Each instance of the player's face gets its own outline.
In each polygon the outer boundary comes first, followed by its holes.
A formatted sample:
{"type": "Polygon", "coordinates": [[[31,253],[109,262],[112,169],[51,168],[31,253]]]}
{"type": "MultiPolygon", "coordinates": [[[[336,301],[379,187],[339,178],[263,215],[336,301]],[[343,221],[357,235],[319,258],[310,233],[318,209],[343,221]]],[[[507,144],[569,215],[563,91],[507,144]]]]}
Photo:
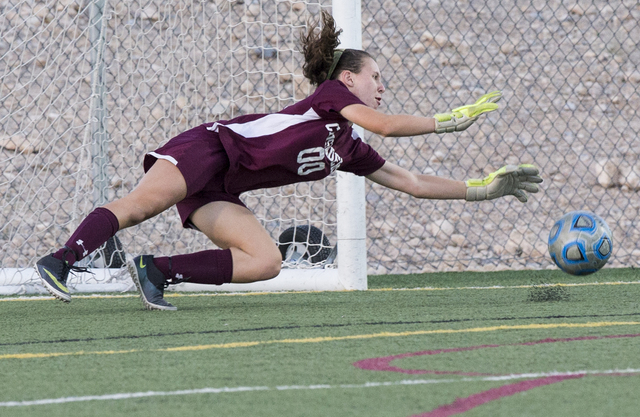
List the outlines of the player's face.
{"type": "Polygon", "coordinates": [[[370,108],[377,109],[381,102],[381,96],[385,89],[384,85],[382,84],[380,71],[378,66],[374,60],[370,58],[366,58],[360,73],[356,74],[352,74],[353,78],[353,88],[349,89],[370,108]]]}

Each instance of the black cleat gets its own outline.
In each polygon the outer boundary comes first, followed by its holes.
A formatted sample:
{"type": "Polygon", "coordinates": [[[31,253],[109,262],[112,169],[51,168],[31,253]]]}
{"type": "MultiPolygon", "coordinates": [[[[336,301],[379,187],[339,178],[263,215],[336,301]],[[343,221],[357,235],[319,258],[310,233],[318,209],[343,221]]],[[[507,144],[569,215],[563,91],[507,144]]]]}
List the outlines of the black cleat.
{"type": "Polygon", "coordinates": [[[70,269],[66,262],[55,258],[51,255],[42,258],[36,262],[35,269],[41,279],[42,283],[49,293],[50,293],[56,298],[67,303],[71,301],[71,296],[66,284],[66,283],[70,269]]]}
{"type": "Polygon", "coordinates": [[[36,262],[35,269],[39,276],[45,288],[56,298],[64,302],[71,302],[71,296],[67,286],[67,279],[70,271],[79,272],[87,272],[88,268],[77,267],[69,264],[65,261],[56,259],[51,254],[42,258],[36,262]]]}
{"type": "Polygon", "coordinates": [[[128,269],[133,281],[140,293],[141,299],[146,309],[151,310],[177,310],[176,307],[164,300],[163,296],[165,285],[165,277],[154,265],[152,255],[144,255],[135,258],[127,263],[128,269]]]}

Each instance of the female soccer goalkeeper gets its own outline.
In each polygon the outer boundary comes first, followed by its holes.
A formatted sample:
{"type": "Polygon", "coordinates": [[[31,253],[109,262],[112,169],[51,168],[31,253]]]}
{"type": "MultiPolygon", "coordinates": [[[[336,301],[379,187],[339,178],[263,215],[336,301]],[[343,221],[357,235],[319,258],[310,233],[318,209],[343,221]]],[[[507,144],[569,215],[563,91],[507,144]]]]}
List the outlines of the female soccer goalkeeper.
{"type": "Polygon", "coordinates": [[[352,122],[382,136],[391,137],[460,131],[466,129],[483,113],[496,110],[502,93],[498,91],[483,96],[475,103],[432,117],[421,117],[406,115],[387,115],[377,111],[385,91],[377,64],[368,53],[358,50],[337,50],[339,32],[331,15],[322,13],[323,27],[319,32],[314,26],[301,38],[305,60],[303,73],[317,88],[311,96],[275,114],[258,114],[241,116],[231,120],[207,123],[182,133],[144,158],[145,174],[138,186],[127,196],[96,209],[85,218],[62,249],[39,260],[35,265],[44,285],[57,298],[68,303],[71,298],[66,283],[69,271],[79,269],[72,265],[88,255],[120,230],[139,224],[176,204],[184,226],[195,228],[205,234],[221,249],[168,257],[138,256],[127,265],[147,309],[176,310],[162,298],[167,285],[184,281],[216,285],[230,282],[243,283],[269,279],[279,274],[282,257],[272,238],[240,200],[239,195],[245,191],[322,179],[338,169],[359,175],[384,186],[407,193],[417,198],[483,200],[513,195],[524,203],[528,200],[524,191],[535,193],[542,180],[532,165],[506,166],[482,180],[460,181],[413,173],[385,160],[373,149],[362,141],[352,128],[352,122]]]}

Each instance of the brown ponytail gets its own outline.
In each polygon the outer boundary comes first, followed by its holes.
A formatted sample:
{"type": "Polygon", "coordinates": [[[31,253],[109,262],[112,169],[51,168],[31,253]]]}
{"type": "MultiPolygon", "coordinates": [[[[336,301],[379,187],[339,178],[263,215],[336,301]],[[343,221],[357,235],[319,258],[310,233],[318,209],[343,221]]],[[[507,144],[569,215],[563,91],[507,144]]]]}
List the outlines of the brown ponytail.
{"type": "MultiPolygon", "coordinates": [[[[335,50],[339,44],[339,36],[343,30],[336,30],[335,20],[329,13],[323,10],[322,13],[322,28],[318,34],[317,29],[319,21],[309,22],[309,29],[307,33],[301,35],[302,50],[305,58],[305,63],[303,66],[303,74],[314,85],[319,85],[327,79],[327,75],[333,63],[335,50]]],[[[357,74],[361,71],[365,58],[372,58],[367,52],[351,49],[346,49],[341,55],[337,57],[339,61],[331,75],[330,79],[337,79],[342,71],[347,70],[357,74]]]]}

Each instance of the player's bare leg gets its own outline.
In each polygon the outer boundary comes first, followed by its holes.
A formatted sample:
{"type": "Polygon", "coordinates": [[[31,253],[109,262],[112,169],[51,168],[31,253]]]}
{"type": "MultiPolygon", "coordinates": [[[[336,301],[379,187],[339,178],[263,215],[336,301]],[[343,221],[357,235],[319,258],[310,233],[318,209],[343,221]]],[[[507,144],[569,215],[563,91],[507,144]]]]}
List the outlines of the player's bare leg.
{"type": "Polygon", "coordinates": [[[191,216],[191,220],[197,228],[208,236],[219,248],[231,250],[233,261],[232,283],[245,283],[270,279],[278,275],[280,271],[282,258],[279,250],[271,237],[252,213],[248,209],[232,203],[220,201],[207,204],[194,212],[191,216]]]}
{"type": "Polygon", "coordinates": [[[179,169],[171,163],[165,160],[159,159],[148,171],[134,190],[126,196],[104,206],[117,216],[121,230],[138,224],[161,213],[186,197],[187,189],[186,183],[179,169]]]}

